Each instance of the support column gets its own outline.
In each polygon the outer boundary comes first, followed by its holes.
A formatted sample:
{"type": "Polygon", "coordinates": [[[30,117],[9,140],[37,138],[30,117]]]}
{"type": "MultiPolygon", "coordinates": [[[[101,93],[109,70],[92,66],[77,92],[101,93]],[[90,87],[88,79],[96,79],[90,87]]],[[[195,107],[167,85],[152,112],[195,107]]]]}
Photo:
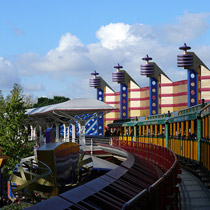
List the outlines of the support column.
{"type": "Polygon", "coordinates": [[[60,128],[59,130],[59,125],[60,124],[56,123],[56,140],[58,143],[59,139],[59,134],[60,128]]]}
{"type": "Polygon", "coordinates": [[[69,136],[69,128],[70,124],[68,124],[70,123],[66,124],[67,132],[67,139],[66,137],[68,143],[70,141],[69,136]]]}
{"type": "Polygon", "coordinates": [[[42,127],[43,126],[39,125],[39,131],[40,135],[39,136],[40,138],[39,143],[40,141],[40,146],[44,144],[42,131],[42,127]]]}
{"type": "Polygon", "coordinates": [[[64,143],[66,140],[66,124],[65,123],[63,124],[64,128],[64,143]]]}
{"type": "Polygon", "coordinates": [[[72,142],[75,142],[76,134],[76,127],[73,123],[72,125],[72,142]]]}
{"type": "Polygon", "coordinates": [[[30,125],[31,133],[31,140],[33,140],[33,127],[34,126],[30,125]]]}
{"type": "Polygon", "coordinates": [[[32,125],[30,125],[31,131],[31,140],[35,140],[36,128],[36,126],[32,125]]]}
{"type": "Polygon", "coordinates": [[[85,127],[86,121],[81,121],[78,123],[79,127],[79,144],[83,146],[87,145],[86,144],[85,137],[85,127]]]}

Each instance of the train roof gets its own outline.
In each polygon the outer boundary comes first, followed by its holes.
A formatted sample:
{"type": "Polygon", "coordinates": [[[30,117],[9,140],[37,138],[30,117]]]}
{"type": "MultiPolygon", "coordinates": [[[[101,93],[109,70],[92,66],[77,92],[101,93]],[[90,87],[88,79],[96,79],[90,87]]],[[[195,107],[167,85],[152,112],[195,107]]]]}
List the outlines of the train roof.
{"type": "Polygon", "coordinates": [[[208,115],[209,115],[210,111],[210,102],[208,102],[206,106],[202,108],[201,113],[201,117],[208,115]]]}
{"type": "Polygon", "coordinates": [[[168,122],[170,123],[179,122],[185,121],[194,120],[198,118],[199,115],[200,117],[200,110],[199,110],[192,112],[183,114],[181,115],[177,115],[179,116],[169,118],[168,122]]]}
{"type": "Polygon", "coordinates": [[[147,120],[140,121],[136,124],[141,125],[151,125],[162,124],[166,124],[164,123],[168,122],[169,117],[164,117],[166,118],[159,118],[147,120]]]}

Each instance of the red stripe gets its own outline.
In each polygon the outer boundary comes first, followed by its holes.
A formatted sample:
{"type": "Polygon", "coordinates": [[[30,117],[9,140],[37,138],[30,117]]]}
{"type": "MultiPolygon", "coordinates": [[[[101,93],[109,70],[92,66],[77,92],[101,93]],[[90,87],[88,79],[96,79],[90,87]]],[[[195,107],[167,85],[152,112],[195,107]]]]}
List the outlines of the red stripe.
{"type": "Polygon", "coordinates": [[[117,92],[113,93],[105,93],[104,96],[113,96],[120,95],[120,92],[117,92]]]}
{"type": "Polygon", "coordinates": [[[199,91],[210,91],[210,88],[199,88],[199,91]]]}
{"type": "Polygon", "coordinates": [[[105,121],[113,121],[117,119],[120,119],[118,118],[105,118],[105,121]]]}
{"type": "Polygon", "coordinates": [[[112,102],[105,102],[108,104],[120,104],[120,101],[114,101],[112,102]]]}
{"type": "Polygon", "coordinates": [[[163,94],[159,94],[160,97],[172,97],[177,96],[188,95],[188,92],[181,92],[179,93],[173,93],[163,94]]]}
{"type": "Polygon", "coordinates": [[[133,92],[137,92],[149,90],[149,87],[142,87],[144,88],[135,89],[131,89],[128,91],[133,92]]]}
{"type": "Polygon", "coordinates": [[[181,103],[177,104],[161,104],[158,106],[163,107],[177,107],[188,106],[188,104],[186,103],[181,103]]]}
{"type": "Polygon", "coordinates": [[[186,80],[181,80],[183,81],[179,81],[171,83],[161,83],[160,86],[175,86],[187,84],[188,81],[186,80]]]}
{"type": "Polygon", "coordinates": [[[210,76],[200,76],[200,80],[210,79],[210,76]]]}
{"type": "Polygon", "coordinates": [[[151,98],[147,97],[144,97],[146,98],[130,98],[129,101],[140,101],[149,100],[151,98]]]}
{"type": "Polygon", "coordinates": [[[129,110],[146,110],[150,108],[151,107],[130,107],[129,110]]]}

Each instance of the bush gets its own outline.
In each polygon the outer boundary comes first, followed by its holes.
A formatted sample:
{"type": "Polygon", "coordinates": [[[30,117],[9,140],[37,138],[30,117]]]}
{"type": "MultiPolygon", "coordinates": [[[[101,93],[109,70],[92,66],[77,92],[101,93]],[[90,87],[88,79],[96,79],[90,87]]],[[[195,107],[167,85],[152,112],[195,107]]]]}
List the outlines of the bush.
{"type": "Polygon", "coordinates": [[[2,207],[2,210],[20,210],[24,209],[31,206],[29,205],[31,204],[21,203],[16,203],[12,204],[2,207]]]}

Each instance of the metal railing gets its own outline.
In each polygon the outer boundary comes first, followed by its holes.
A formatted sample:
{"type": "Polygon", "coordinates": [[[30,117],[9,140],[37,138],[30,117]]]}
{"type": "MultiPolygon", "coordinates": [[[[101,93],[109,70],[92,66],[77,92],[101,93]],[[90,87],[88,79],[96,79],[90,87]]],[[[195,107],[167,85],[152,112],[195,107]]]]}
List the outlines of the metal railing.
{"type": "Polygon", "coordinates": [[[142,206],[142,209],[165,209],[168,205],[173,209],[180,209],[179,189],[177,185],[181,180],[178,175],[181,171],[178,164],[176,156],[170,149],[160,146],[156,145],[143,143],[139,142],[120,140],[116,137],[113,141],[113,145],[124,149],[137,156],[150,162],[154,164],[159,168],[163,170],[164,175],[147,189],[144,190],[130,200],[124,204],[123,209],[130,209],[140,205],[142,206]]]}

